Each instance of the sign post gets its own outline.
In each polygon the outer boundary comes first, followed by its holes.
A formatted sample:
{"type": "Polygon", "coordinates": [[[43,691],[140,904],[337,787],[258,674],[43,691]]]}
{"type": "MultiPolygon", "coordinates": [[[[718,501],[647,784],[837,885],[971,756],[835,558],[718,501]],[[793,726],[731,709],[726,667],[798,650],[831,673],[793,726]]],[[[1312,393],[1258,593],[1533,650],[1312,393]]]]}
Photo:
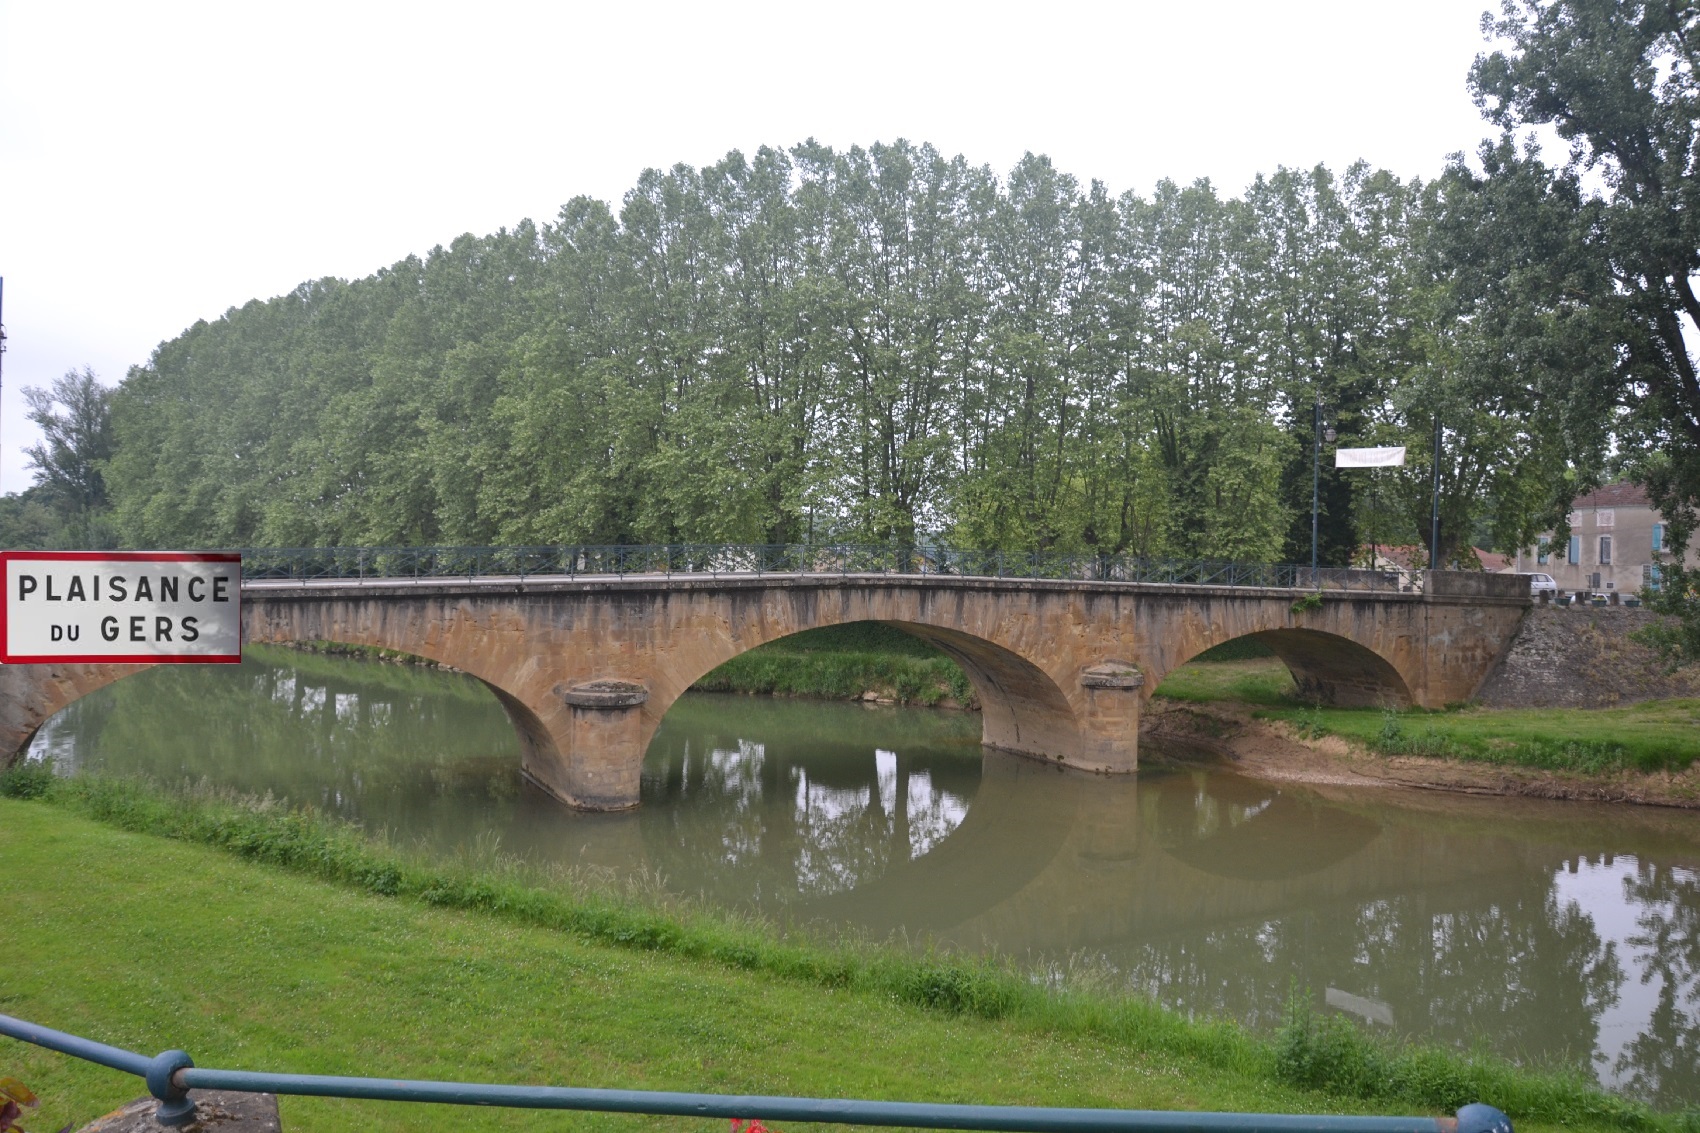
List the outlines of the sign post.
{"type": "Polygon", "coordinates": [[[88,552],[0,551],[0,576],[6,592],[0,608],[0,664],[78,663],[239,663],[241,659],[240,593],[241,563],[240,555],[155,552],[88,552]]]}

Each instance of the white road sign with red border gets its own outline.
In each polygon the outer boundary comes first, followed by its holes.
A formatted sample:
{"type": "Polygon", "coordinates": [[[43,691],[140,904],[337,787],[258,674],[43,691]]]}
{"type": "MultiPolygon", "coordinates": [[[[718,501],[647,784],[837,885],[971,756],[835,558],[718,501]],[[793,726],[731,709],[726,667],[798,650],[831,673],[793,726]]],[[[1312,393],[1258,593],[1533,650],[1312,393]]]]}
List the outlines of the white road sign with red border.
{"type": "Polygon", "coordinates": [[[0,609],[0,663],[25,664],[61,662],[108,663],[238,663],[241,659],[240,602],[240,555],[161,552],[88,552],[0,551],[5,597],[0,609]]]}

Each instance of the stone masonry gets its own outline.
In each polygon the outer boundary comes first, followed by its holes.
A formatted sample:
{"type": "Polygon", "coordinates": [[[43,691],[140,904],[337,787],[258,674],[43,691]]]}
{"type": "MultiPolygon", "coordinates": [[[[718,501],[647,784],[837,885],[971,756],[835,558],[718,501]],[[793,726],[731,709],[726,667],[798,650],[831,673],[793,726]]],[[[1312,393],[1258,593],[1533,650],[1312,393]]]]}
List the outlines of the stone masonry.
{"type": "MultiPolygon", "coordinates": [[[[1328,592],[1312,607],[1293,589],[925,576],[849,575],[444,580],[244,586],[242,616],[246,643],[328,641],[400,650],[459,668],[484,681],[504,706],[520,737],[525,774],[560,800],[590,810],[636,806],[643,755],[669,706],[700,677],[740,652],[802,630],[866,620],[894,626],[934,644],[961,666],[976,689],[985,745],[1086,770],[1118,774],[1136,769],[1140,709],[1167,672],[1215,644],[1254,635],[1287,664],[1302,690],[1330,703],[1440,706],[1473,697],[1520,622],[1529,599],[1523,579],[1469,572],[1441,572],[1429,578],[1425,594],[1367,590],[1328,592]]],[[[42,722],[66,703],[133,670],[135,666],[0,666],[0,763],[16,757],[42,722]]]]}
{"type": "Polygon", "coordinates": [[[1652,699],[1700,696],[1700,664],[1669,673],[1654,650],[1629,639],[1632,630],[1650,624],[1657,616],[1645,610],[1620,607],[1565,607],[1542,605],[1531,607],[1504,657],[1484,683],[1478,699],[1490,707],[1607,707],[1652,699]]]}

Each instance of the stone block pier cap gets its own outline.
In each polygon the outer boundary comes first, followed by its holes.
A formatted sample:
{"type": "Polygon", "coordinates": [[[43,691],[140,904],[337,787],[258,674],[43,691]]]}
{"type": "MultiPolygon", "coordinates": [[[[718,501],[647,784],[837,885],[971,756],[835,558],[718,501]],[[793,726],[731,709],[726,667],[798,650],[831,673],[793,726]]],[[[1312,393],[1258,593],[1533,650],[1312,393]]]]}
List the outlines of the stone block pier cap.
{"type": "Polygon", "coordinates": [[[1111,660],[1091,665],[1082,671],[1081,685],[1086,688],[1131,690],[1141,688],[1144,683],[1144,674],[1130,662],[1111,660]]]}
{"type": "Polygon", "coordinates": [[[648,699],[649,691],[642,683],[620,680],[604,679],[579,684],[569,687],[558,685],[555,690],[565,703],[576,708],[622,709],[640,706],[648,699]]]}

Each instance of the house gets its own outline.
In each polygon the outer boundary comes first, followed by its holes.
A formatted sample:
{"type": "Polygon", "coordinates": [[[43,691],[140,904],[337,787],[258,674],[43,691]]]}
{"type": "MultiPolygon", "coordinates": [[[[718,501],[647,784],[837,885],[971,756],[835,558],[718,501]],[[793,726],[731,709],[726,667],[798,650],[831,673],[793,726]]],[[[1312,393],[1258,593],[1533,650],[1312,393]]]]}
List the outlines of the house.
{"type": "Polygon", "coordinates": [[[1667,528],[1662,516],[1654,509],[1643,487],[1620,481],[1581,495],[1573,501],[1568,521],[1570,532],[1567,541],[1556,541],[1550,532],[1535,546],[1517,553],[1515,567],[1518,572],[1544,572],[1551,575],[1560,591],[1633,595],[1658,584],[1659,563],[1666,560],[1668,549],[1667,528]]]}

